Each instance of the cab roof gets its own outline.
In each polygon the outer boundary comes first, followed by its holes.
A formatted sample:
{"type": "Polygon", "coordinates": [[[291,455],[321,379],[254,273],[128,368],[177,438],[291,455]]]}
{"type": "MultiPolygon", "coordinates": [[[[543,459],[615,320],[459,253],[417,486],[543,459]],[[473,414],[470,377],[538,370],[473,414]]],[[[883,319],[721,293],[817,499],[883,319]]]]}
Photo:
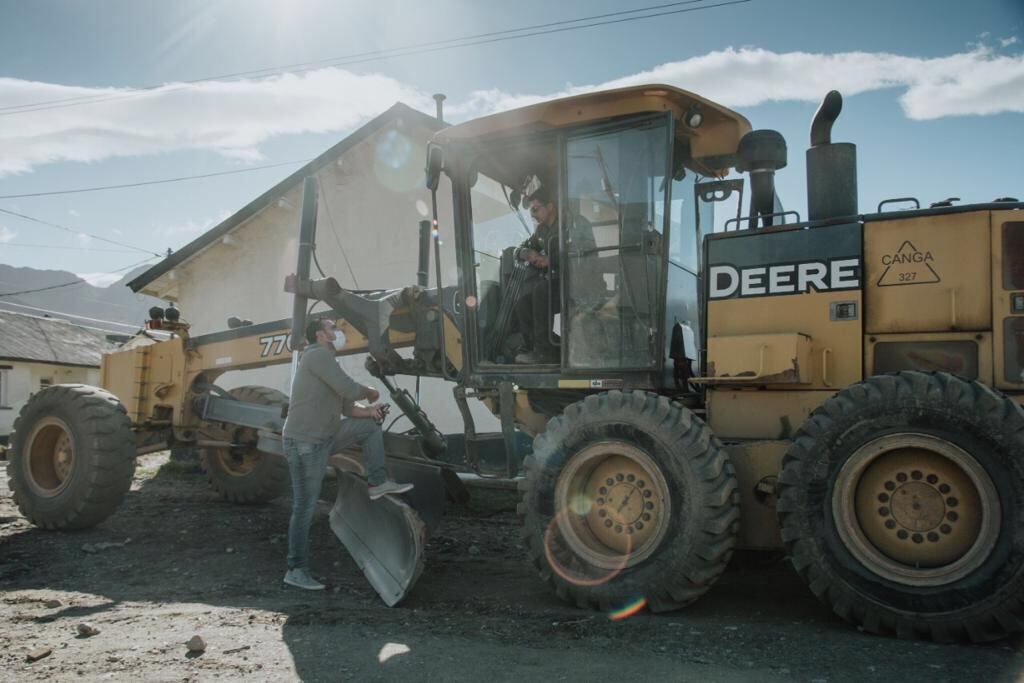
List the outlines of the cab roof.
{"type": "Polygon", "coordinates": [[[691,156],[718,175],[732,166],[740,138],[751,130],[751,123],[742,115],[693,93],[667,85],[652,84],[587,93],[544,102],[471,120],[445,129],[434,135],[434,143],[444,145],[453,142],[488,141],[504,137],[545,132],[560,128],[642,113],[670,112],[676,121],[676,138],[688,142],[691,156]],[[684,116],[695,109],[703,115],[703,122],[693,129],[684,122],[684,116]]]}

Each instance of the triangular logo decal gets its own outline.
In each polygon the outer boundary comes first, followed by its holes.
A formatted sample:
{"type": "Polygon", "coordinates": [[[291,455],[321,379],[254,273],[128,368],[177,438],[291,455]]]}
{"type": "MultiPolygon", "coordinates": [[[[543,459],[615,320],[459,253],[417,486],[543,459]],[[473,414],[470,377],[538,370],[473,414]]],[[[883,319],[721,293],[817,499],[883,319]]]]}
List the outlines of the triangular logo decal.
{"type": "Polygon", "coordinates": [[[941,279],[933,266],[935,262],[934,256],[928,251],[919,251],[909,240],[904,242],[896,252],[882,255],[882,264],[885,269],[875,286],[895,286],[934,283],[940,282],[941,279]]]}

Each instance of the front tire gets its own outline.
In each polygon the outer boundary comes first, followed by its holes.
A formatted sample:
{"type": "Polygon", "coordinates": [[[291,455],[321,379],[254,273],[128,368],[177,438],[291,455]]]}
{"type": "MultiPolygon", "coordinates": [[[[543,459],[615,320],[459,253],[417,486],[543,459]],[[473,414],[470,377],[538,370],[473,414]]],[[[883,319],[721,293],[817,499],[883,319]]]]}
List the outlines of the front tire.
{"type": "Polygon", "coordinates": [[[645,601],[654,612],[684,607],[706,592],[724,570],[733,551],[739,523],[738,494],[733,468],[722,446],[703,422],[670,399],[645,392],[614,391],[590,396],[567,407],[535,441],[534,453],[524,461],[523,500],[519,507],[527,553],[543,579],[551,585],[559,597],[578,606],[610,610],[645,601]]]}
{"type": "Polygon", "coordinates": [[[34,394],[22,408],[13,428],[10,460],[7,466],[10,487],[20,512],[35,525],[47,529],[83,529],[99,524],[114,512],[130,488],[135,468],[135,438],[125,409],[115,396],[99,388],[83,385],[54,385],[34,394]]]}
{"type": "Polygon", "coordinates": [[[819,407],[800,429],[783,461],[778,508],[782,534],[795,567],[818,597],[842,617],[873,633],[949,641],[990,641],[1024,629],[1024,410],[1010,399],[981,384],[940,373],[903,372],[870,378],[845,389],[819,407]]]}
{"type": "MultiPolygon", "coordinates": [[[[233,503],[248,504],[269,502],[283,495],[289,487],[289,472],[287,460],[284,456],[259,451],[255,445],[256,429],[225,424],[224,428],[210,434],[218,440],[224,440],[241,445],[230,448],[207,448],[202,450],[201,464],[211,486],[223,499],[233,503]]],[[[288,397],[280,391],[260,386],[243,386],[229,390],[228,394],[241,401],[265,405],[282,406],[288,403],[288,397]]]]}

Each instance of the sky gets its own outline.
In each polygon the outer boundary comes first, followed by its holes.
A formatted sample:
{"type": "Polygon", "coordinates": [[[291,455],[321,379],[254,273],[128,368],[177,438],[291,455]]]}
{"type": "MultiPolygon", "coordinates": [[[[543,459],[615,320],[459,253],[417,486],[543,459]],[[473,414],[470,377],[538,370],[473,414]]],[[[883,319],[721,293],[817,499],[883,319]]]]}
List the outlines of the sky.
{"type": "Polygon", "coordinates": [[[623,85],[660,82],[684,88],[733,108],[759,128],[777,129],[788,139],[789,165],[776,176],[783,205],[806,215],[804,156],[811,118],[825,92],[840,89],[846,102],[832,139],[858,144],[860,208],[869,213],[884,198],[915,196],[924,204],[954,196],[969,202],[1024,195],[1024,0],[690,0],[689,5],[665,0],[477,1],[230,0],[114,1],[0,0],[0,209],[93,234],[91,238],[0,212],[0,263],[71,271],[97,284],[110,284],[130,265],[190,242],[299,167],[298,161],[314,157],[398,100],[432,114],[434,92],[446,93],[446,118],[454,122],[561,95],[623,85]],[[662,9],[608,17],[617,23],[586,27],[562,23],[543,30],[578,28],[493,42],[380,59],[379,51],[655,6],[662,9]],[[264,167],[273,167],[204,179],[127,189],[34,197],[2,197],[264,167]],[[234,74],[318,61],[298,70],[230,77],[234,74]],[[652,18],[620,21],[661,12],[675,12],[652,18]]]}

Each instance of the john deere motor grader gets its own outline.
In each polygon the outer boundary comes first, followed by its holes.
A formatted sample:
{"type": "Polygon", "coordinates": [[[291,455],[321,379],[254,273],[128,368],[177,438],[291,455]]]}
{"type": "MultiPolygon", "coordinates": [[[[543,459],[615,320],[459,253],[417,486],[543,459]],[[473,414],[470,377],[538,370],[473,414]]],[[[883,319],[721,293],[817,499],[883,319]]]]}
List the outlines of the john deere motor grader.
{"type": "MultiPolygon", "coordinates": [[[[807,160],[808,217],[783,210],[774,189],[774,173],[788,162],[784,139],[725,108],[677,88],[654,85],[580,95],[474,120],[440,131],[427,149],[427,184],[434,194],[434,285],[378,292],[346,292],[332,278],[309,280],[316,194],[307,186],[292,319],[190,337],[181,321],[164,320],[174,338],[105,357],[102,388],[56,385],[33,396],[16,423],[9,474],[23,514],[48,529],[89,526],[111,514],[129,486],[135,456],[153,439],[200,445],[215,486],[235,501],[265,500],[282,492],[286,471],[279,452],[284,396],[251,389],[224,393],[213,382],[223,372],[289,361],[311,299],[323,300],[351,340],[343,353],[369,352],[369,366],[393,391],[392,374],[452,379],[466,423],[464,464],[480,469],[480,444],[466,401],[481,398],[501,420],[509,475],[518,468],[514,429],[536,436],[522,469],[520,514],[528,557],[562,600],[604,610],[642,601],[657,612],[685,606],[710,589],[736,548],[783,549],[816,595],[842,617],[872,632],[944,640],[991,640],[1022,629],[1024,584],[1024,205],[1011,198],[961,207],[948,200],[925,208],[904,197],[861,215],[857,201],[855,147],[830,140],[843,101],[837,92],[827,95],[812,124],[807,160]],[[557,360],[530,366],[513,362],[538,334],[517,324],[514,306],[530,283],[545,288],[557,360]],[[517,247],[532,231],[522,204],[540,189],[558,201],[558,244],[533,245],[556,259],[545,274],[526,266],[517,247]],[[436,194],[442,175],[451,181],[457,282],[441,282],[438,243],[450,230],[436,221],[436,194]],[[713,232],[715,204],[733,196],[742,207],[745,183],[726,177],[731,169],[749,173],[749,210],[713,232]]],[[[422,540],[436,522],[442,490],[460,496],[443,441],[407,392],[394,391],[395,402],[413,418],[421,437],[413,444],[390,439],[391,466],[416,479],[415,498],[366,501],[357,458],[345,453],[333,459],[342,485],[331,523],[389,605],[406,595],[422,565],[422,540]]],[[[421,235],[421,274],[427,270],[429,235],[421,235]]]]}

